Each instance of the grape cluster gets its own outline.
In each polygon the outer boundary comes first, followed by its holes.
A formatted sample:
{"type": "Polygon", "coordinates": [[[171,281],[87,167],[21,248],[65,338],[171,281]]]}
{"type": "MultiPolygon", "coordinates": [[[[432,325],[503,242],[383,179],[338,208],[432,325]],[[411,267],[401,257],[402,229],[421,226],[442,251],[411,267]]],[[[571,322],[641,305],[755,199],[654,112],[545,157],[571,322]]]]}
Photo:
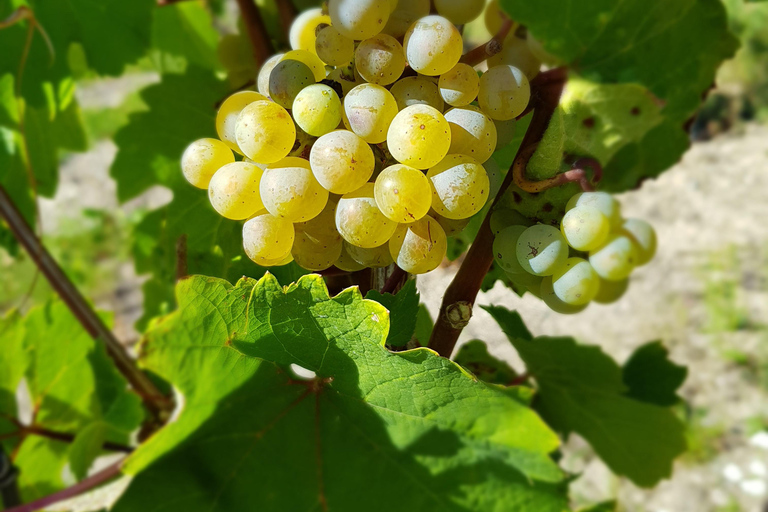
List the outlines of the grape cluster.
{"type": "MultiPolygon", "coordinates": [[[[334,266],[346,272],[395,264],[416,275],[434,270],[446,256],[447,236],[456,235],[499,188],[501,173],[490,155],[511,139],[515,118],[525,110],[531,96],[527,74],[500,55],[481,78],[472,65],[461,61],[464,50],[462,36],[457,26],[480,16],[485,8],[485,0],[435,0],[436,14],[430,14],[430,0],[329,0],[326,8],[308,10],[296,18],[289,32],[291,51],[271,57],[257,74],[257,91],[239,91],[223,101],[215,121],[219,138],[194,141],[181,157],[184,175],[192,185],[207,190],[213,208],[226,219],[243,220],[243,248],[250,259],[264,267],[284,265],[292,261],[313,272],[334,266]]],[[[498,4],[490,3],[489,23],[499,22],[498,4]]],[[[528,65],[534,75],[540,67],[528,65]]]]}
{"type": "Polygon", "coordinates": [[[491,228],[495,235],[493,249],[496,262],[506,273],[511,280],[540,298],[553,310],[564,314],[581,312],[590,302],[609,303],[618,300],[628,288],[630,275],[636,267],[646,264],[654,256],[656,248],[656,236],[652,227],[641,219],[623,219],[618,201],[606,192],[583,192],[571,197],[559,229],[549,225],[532,223],[516,211],[503,209],[495,211],[491,218],[491,228]]]}

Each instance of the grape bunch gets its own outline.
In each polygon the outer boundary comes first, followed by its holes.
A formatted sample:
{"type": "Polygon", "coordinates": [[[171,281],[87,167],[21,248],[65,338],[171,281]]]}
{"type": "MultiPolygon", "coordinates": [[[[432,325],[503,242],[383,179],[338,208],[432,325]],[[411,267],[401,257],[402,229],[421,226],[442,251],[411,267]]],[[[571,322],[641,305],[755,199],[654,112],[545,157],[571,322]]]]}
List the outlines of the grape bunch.
{"type": "Polygon", "coordinates": [[[628,288],[630,275],[636,267],[646,264],[653,258],[656,250],[656,235],[649,223],[638,219],[623,219],[617,199],[604,192],[583,192],[573,196],[566,205],[566,212],[558,229],[547,224],[534,224],[515,210],[501,209],[494,212],[491,218],[491,228],[495,235],[493,249],[496,262],[512,281],[540,298],[554,311],[565,314],[581,312],[591,302],[610,303],[619,299],[628,288]]]}
{"type": "MultiPolygon", "coordinates": [[[[485,8],[484,0],[435,0],[436,14],[430,14],[430,0],[329,0],[325,8],[308,10],[297,17],[289,31],[291,50],[269,58],[259,71],[255,90],[239,91],[222,102],[216,120],[217,139],[206,138],[193,142],[182,155],[182,171],[192,185],[207,190],[212,207],[225,218],[243,222],[243,247],[249,258],[265,268],[294,262],[309,271],[321,271],[333,266],[348,272],[395,263],[408,273],[419,274],[434,270],[446,256],[448,236],[457,235],[500,187],[501,173],[490,155],[511,139],[515,118],[525,111],[530,98],[530,81],[523,70],[508,63],[520,54],[498,55],[482,78],[470,63],[462,62],[465,44],[457,26],[480,16],[485,8]]],[[[500,20],[497,3],[490,3],[489,24],[500,20]]],[[[526,63],[537,74],[539,63],[526,63]]]]}

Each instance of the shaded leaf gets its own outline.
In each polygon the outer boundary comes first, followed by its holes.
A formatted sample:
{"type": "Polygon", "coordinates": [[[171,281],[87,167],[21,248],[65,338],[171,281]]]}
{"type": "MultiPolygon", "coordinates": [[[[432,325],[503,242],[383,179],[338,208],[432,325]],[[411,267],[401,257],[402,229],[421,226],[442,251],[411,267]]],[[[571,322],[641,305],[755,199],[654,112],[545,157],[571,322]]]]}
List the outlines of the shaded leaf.
{"type": "Polygon", "coordinates": [[[479,340],[471,340],[462,346],[454,359],[457,364],[459,364],[471,372],[481,380],[489,383],[509,386],[517,375],[516,373],[507,363],[496,358],[489,353],[486,344],[479,340]]]}
{"type": "Polygon", "coordinates": [[[379,303],[390,312],[390,328],[385,345],[393,347],[405,347],[413,336],[416,328],[419,306],[419,295],[416,288],[416,283],[415,279],[409,279],[399,292],[393,295],[388,293],[383,294],[375,290],[371,290],[366,294],[365,298],[379,303]]]}
{"type": "Polygon", "coordinates": [[[677,365],[668,359],[668,352],[661,342],[657,341],[646,344],[640,347],[632,354],[623,367],[623,382],[628,387],[627,395],[638,400],[663,406],[672,406],[679,402],[681,398],[675,393],[685,380],[688,372],[686,367],[677,365]]]}

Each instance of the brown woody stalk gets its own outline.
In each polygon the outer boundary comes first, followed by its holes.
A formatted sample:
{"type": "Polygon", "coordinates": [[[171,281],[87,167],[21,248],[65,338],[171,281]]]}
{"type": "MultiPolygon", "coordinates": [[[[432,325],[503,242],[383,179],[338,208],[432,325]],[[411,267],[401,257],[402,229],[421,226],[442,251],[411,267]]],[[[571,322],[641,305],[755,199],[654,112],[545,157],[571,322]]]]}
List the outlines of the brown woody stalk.
{"type": "Polygon", "coordinates": [[[486,43],[471,50],[462,56],[461,62],[473,66],[477,65],[489,58],[501,52],[503,48],[503,44],[513,25],[513,23],[510,19],[506,19],[499,31],[491,40],[486,43]]]}
{"type": "Polygon", "coordinates": [[[265,62],[274,52],[274,50],[259,9],[254,0],[236,0],[245,24],[246,28],[251,44],[254,57],[256,62],[259,66],[265,62]]]}

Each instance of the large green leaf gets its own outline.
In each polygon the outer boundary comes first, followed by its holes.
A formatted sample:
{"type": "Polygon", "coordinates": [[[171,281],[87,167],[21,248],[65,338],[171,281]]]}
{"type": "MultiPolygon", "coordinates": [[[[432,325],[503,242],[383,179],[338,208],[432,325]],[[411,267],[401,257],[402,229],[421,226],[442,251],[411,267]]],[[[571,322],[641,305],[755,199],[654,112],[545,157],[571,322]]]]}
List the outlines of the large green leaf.
{"type": "Polygon", "coordinates": [[[147,368],[171,381],[184,397],[180,416],[133,453],[125,469],[136,476],[114,510],[119,512],[156,508],[190,511],[237,510],[244,505],[257,510],[430,510],[503,511],[528,510],[560,512],[567,507],[561,472],[548,455],[558,446],[556,437],[517,395],[478,381],[451,362],[426,349],[392,353],[383,348],[389,328],[389,313],[378,303],[363,299],[354,287],[331,299],[320,276],[306,276],[284,289],[269,273],[258,282],[245,278],[234,287],[221,280],[194,276],[178,285],[179,311],[157,323],[142,343],[142,362],[147,368]],[[290,376],[292,363],[316,373],[317,378],[302,381],[290,376]]]}
{"type": "Polygon", "coordinates": [[[387,337],[386,345],[392,347],[405,347],[413,338],[416,327],[419,308],[419,296],[414,279],[409,279],[401,290],[394,294],[386,293],[382,294],[376,290],[371,290],[366,294],[366,298],[378,302],[390,312],[390,330],[387,337]]]}
{"type": "MultiPolygon", "coordinates": [[[[510,340],[526,364],[528,371],[535,379],[539,389],[536,400],[537,408],[549,424],[564,434],[575,432],[584,437],[614,472],[627,477],[640,486],[650,487],[671,475],[673,460],[686,450],[683,425],[671,410],[627,395],[627,387],[624,383],[621,367],[597,347],[577,344],[572,338],[537,337],[533,339],[511,335],[510,340]]],[[[500,306],[486,308],[508,334],[513,333],[519,317],[500,306]]],[[[655,379],[654,374],[647,374],[646,379],[655,379]]]]}
{"type": "Polygon", "coordinates": [[[207,69],[217,69],[221,67],[217,55],[217,50],[219,35],[212,25],[211,14],[200,4],[196,2],[179,2],[155,10],[152,28],[152,43],[157,67],[165,73],[184,70],[188,64],[207,69]]]}
{"type": "Polygon", "coordinates": [[[687,373],[687,367],[677,365],[668,359],[668,351],[659,341],[649,343],[640,347],[632,354],[623,367],[623,381],[628,388],[628,395],[639,400],[663,406],[673,406],[681,400],[676,393],[678,389],[686,379],[687,373]]]}

